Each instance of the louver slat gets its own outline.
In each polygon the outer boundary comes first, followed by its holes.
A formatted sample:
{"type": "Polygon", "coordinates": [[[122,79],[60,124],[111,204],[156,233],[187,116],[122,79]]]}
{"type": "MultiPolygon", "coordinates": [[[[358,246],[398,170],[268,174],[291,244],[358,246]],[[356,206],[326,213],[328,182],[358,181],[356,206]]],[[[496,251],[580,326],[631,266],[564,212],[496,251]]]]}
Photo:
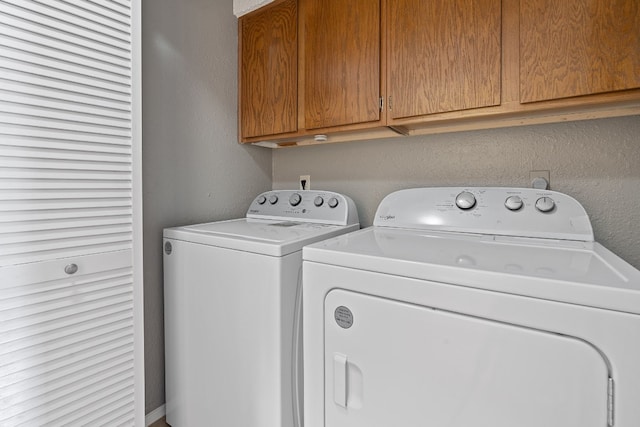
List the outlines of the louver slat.
{"type": "MultiPolygon", "coordinates": [[[[112,3],[115,3],[126,9],[130,9],[131,7],[130,0],[108,0],[112,3]]],[[[104,3],[104,1],[94,0],[90,0],[95,3],[99,2],[100,3],[104,3]]]]}
{"type": "Polygon", "coordinates": [[[0,140],[0,146],[13,147],[18,147],[25,150],[27,147],[36,148],[42,148],[50,150],[62,150],[82,152],[90,154],[93,153],[113,153],[122,154],[127,156],[131,156],[131,152],[130,143],[126,145],[126,141],[118,146],[93,143],[90,141],[77,140],[79,141],[48,139],[39,137],[37,138],[33,137],[29,138],[18,136],[10,136],[4,135],[0,140]]]}
{"type": "Polygon", "coordinates": [[[134,313],[132,255],[132,116],[131,5],[129,0],[1,0],[0,5],[0,407],[0,426],[71,425],[133,425],[136,414],[134,399],[134,313]],[[77,264],[78,271],[71,276],[64,271],[69,264],[77,264]]]}
{"type": "MultiPolygon", "coordinates": [[[[97,7],[86,1],[72,3],[71,1],[67,3],[56,0],[34,0],[38,3],[49,7],[53,10],[58,10],[86,22],[90,29],[93,24],[97,24],[105,26],[130,36],[130,27],[129,22],[125,16],[112,12],[107,9],[97,7]]],[[[124,40],[129,40],[125,36],[124,40]]]]}
{"type": "Polygon", "coordinates": [[[48,81],[60,87],[74,87],[76,92],[82,93],[84,88],[92,90],[92,94],[105,96],[120,100],[125,100],[130,91],[129,87],[122,84],[118,84],[102,79],[103,75],[99,72],[89,74],[87,69],[79,70],[79,67],[73,67],[63,63],[58,62],[54,68],[52,61],[30,58],[29,62],[25,60],[23,56],[0,49],[0,68],[4,69],[7,74],[12,72],[17,74],[24,75],[24,82],[30,83],[37,81],[43,82],[45,86],[48,81]],[[47,64],[43,66],[37,63],[38,62],[47,64]],[[101,95],[100,91],[104,91],[101,95]]]}
{"type": "Polygon", "coordinates": [[[64,0],[68,3],[70,3],[77,7],[93,13],[97,15],[101,15],[111,20],[119,22],[130,28],[130,20],[129,22],[130,9],[117,4],[109,0],[91,0],[80,2],[75,2],[71,0],[64,0]]]}
{"type": "Polygon", "coordinates": [[[30,22],[22,18],[5,15],[0,23],[0,34],[31,44],[48,48],[48,54],[62,52],[127,69],[130,69],[130,63],[129,52],[96,42],[61,31],[55,28],[46,27],[36,22],[30,22]]]}
{"type": "MultiPolygon", "coordinates": [[[[41,68],[48,68],[52,70],[60,70],[64,72],[73,73],[78,76],[82,76],[90,72],[94,78],[124,86],[128,90],[127,86],[129,83],[128,71],[114,67],[109,67],[99,63],[90,61],[64,54],[57,53],[57,57],[54,59],[46,56],[52,54],[51,50],[40,49],[25,43],[22,43],[0,37],[0,55],[13,61],[35,65],[41,68]]],[[[10,64],[4,64],[3,68],[10,68],[10,64]]]]}
{"type": "MultiPolygon", "coordinates": [[[[0,11],[6,11],[7,15],[12,15],[33,22],[40,23],[47,26],[60,29],[66,32],[92,40],[119,48],[125,51],[130,51],[130,44],[128,41],[130,36],[101,25],[97,25],[88,13],[85,17],[80,17],[69,14],[58,8],[54,8],[41,5],[32,0],[3,0],[4,5],[0,7],[0,11]]],[[[61,1],[57,1],[62,7],[66,4],[61,1]]]]}
{"type": "MultiPolygon", "coordinates": [[[[111,121],[110,125],[122,127],[130,127],[130,113],[123,111],[100,108],[95,108],[90,105],[84,104],[80,105],[60,100],[54,100],[41,96],[32,96],[24,94],[16,94],[8,91],[4,91],[0,103],[0,108],[5,112],[19,112],[21,108],[29,108],[32,112],[38,110],[65,113],[72,113],[76,114],[75,119],[86,122],[95,122],[101,118],[116,119],[111,121]]],[[[7,144],[4,139],[1,144],[7,144]]]]}
{"type": "MultiPolygon", "coordinates": [[[[100,98],[86,93],[74,93],[70,91],[62,91],[56,88],[24,83],[4,81],[0,79],[0,89],[6,102],[11,102],[20,103],[37,107],[51,107],[66,111],[76,111],[80,113],[120,118],[127,120],[131,115],[129,103],[116,100],[100,98]]],[[[4,137],[0,143],[5,143],[4,137]]]]}

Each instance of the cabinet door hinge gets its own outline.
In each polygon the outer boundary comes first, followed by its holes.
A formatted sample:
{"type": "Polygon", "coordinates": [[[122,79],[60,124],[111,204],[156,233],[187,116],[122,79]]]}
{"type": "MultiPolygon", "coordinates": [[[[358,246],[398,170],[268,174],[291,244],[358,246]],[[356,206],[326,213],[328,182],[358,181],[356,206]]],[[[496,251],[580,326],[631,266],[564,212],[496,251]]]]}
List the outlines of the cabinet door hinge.
{"type": "Polygon", "coordinates": [[[614,427],[614,380],[611,378],[608,379],[607,402],[607,421],[608,427],[614,427]]]}
{"type": "Polygon", "coordinates": [[[392,98],[393,97],[389,96],[388,103],[388,110],[391,111],[392,111],[392,98]]]}
{"type": "Polygon", "coordinates": [[[379,107],[381,112],[384,111],[384,97],[380,97],[379,100],[379,107]]]}

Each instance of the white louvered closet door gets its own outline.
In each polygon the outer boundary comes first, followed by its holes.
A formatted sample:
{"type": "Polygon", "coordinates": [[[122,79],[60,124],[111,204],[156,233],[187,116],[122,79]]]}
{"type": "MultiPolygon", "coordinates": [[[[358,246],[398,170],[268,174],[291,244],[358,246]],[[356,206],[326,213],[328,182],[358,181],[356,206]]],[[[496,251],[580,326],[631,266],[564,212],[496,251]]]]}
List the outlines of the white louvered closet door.
{"type": "Polygon", "coordinates": [[[133,224],[139,225],[139,103],[138,60],[139,0],[0,0],[0,426],[95,426],[142,425],[144,406],[142,384],[141,289],[138,260],[141,247],[133,224]]]}

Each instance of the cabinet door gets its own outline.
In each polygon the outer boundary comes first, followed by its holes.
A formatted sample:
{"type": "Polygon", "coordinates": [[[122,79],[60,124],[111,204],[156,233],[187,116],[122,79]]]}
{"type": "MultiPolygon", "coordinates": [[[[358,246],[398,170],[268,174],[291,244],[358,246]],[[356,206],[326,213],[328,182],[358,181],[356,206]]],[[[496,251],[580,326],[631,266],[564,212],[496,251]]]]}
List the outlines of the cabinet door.
{"type": "Polygon", "coordinates": [[[297,1],[287,0],[266,7],[243,17],[239,20],[240,42],[240,91],[239,110],[241,139],[246,138],[279,134],[297,131],[297,1]]]}
{"type": "Polygon", "coordinates": [[[387,20],[389,31],[388,57],[389,75],[388,85],[390,98],[389,105],[391,120],[444,112],[499,105],[501,96],[501,0],[395,0],[388,2],[387,20]]]}
{"type": "Polygon", "coordinates": [[[304,110],[305,128],[310,129],[376,121],[380,120],[380,0],[309,0],[301,2],[302,25],[304,26],[304,80],[302,85],[304,92],[304,110]]]}
{"type": "Polygon", "coordinates": [[[640,3],[636,0],[613,0],[609,1],[575,0],[558,1],[544,0],[520,0],[520,102],[533,102],[636,88],[640,87],[640,3]]]}

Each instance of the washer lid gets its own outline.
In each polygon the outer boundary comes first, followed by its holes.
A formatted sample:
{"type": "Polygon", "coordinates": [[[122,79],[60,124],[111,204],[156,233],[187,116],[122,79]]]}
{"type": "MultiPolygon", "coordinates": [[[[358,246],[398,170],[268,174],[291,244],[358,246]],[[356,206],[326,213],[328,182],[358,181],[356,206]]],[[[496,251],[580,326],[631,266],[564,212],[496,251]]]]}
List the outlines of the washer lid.
{"type": "Polygon", "coordinates": [[[430,231],[405,230],[380,227],[371,227],[360,231],[305,247],[303,253],[304,260],[381,273],[478,288],[494,291],[640,314],[640,272],[596,242],[588,242],[430,231]]]}
{"type": "Polygon", "coordinates": [[[241,219],[207,223],[164,229],[164,238],[179,240],[274,256],[282,256],[300,250],[304,245],[312,243],[350,231],[356,230],[360,227],[356,225],[343,226],[291,221],[275,220],[241,219]]]}

